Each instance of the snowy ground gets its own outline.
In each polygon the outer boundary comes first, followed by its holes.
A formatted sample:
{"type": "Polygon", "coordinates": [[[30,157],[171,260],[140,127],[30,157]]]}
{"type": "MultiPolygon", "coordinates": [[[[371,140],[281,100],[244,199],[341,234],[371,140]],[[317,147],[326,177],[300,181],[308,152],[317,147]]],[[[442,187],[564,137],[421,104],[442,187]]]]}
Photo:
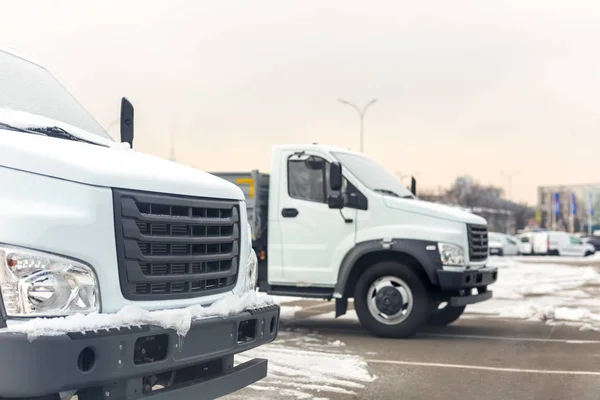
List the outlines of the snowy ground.
{"type": "Polygon", "coordinates": [[[255,357],[265,358],[269,360],[269,378],[250,387],[256,392],[276,390],[285,398],[312,399],[321,399],[328,398],[328,394],[356,395],[356,391],[364,388],[364,384],[374,381],[376,377],[369,373],[367,363],[347,349],[344,343],[338,340],[330,342],[316,332],[296,329],[292,332],[282,331],[277,341],[271,345],[245,353],[237,358],[240,363],[255,357]]]}
{"type": "MultiPolygon", "coordinates": [[[[239,362],[256,357],[267,358],[269,362],[269,377],[243,391],[243,398],[264,398],[263,393],[276,391],[282,398],[299,399],[352,398],[367,398],[361,391],[365,385],[378,379],[358,350],[341,342],[330,334],[324,336],[319,331],[295,329],[286,331],[285,322],[294,320],[301,313],[310,312],[310,316],[301,318],[316,321],[331,320],[334,325],[333,303],[319,302],[287,297],[277,297],[282,307],[282,328],[277,342],[243,354],[239,362]]],[[[494,298],[487,302],[469,306],[463,318],[468,319],[496,318],[538,321],[543,324],[560,325],[573,325],[582,330],[600,330],[600,258],[572,259],[553,257],[519,257],[515,258],[492,258],[490,264],[499,268],[499,281],[492,286],[494,298]]],[[[357,319],[354,311],[350,310],[341,320],[353,320],[357,319]]]]}
{"type": "Polygon", "coordinates": [[[491,265],[499,267],[499,279],[492,287],[494,294],[493,300],[467,307],[468,314],[495,317],[524,319],[541,321],[551,324],[568,324],[577,326],[583,329],[600,329],[600,266],[596,265],[598,259],[568,259],[560,263],[559,257],[553,257],[544,262],[542,257],[530,260],[526,259],[495,258],[491,260],[491,265]]]}

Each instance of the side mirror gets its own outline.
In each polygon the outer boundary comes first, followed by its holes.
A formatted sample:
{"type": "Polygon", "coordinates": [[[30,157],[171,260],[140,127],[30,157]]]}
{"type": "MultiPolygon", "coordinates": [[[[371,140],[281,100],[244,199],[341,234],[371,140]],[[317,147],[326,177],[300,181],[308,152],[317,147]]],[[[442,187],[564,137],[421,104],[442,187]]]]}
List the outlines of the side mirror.
{"type": "Polygon", "coordinates": [[[133,147],[134,129],[134,109],[131,103],[127,98],[123,97],[121,104],[120,129],[121,138],[121,142],[125,142],[129,143],[131,147],[133,147]]]}
{"type": "Polygon", "coordinates": [[[341,195],[330,195],[328,198],[328,205],[330,209],[340,209],[344,208],[344,196],[340,194],[341,195]]]}
{"type": "Polygon", "coordinates": [[[413,177],[411,177],[411,193],[415,196],[417,195],[416,190],[416,179],[413,177]]]}
{"type": "Polygon", "coordinates": [[[342,165],[338,162],[333,162],[330,167],[329,182],[330,189],[333,191],[337,191],[341,190],[342,186],[342,165]]]}

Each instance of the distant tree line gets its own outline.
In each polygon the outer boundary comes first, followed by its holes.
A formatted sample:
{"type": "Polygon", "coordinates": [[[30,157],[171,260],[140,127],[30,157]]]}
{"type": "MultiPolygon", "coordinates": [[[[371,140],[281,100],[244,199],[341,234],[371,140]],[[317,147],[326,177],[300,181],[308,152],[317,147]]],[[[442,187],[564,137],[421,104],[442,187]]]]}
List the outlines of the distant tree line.
{"type": "Polygon", "coordinates": [[[456,178],[452,185],[448,188],[440,188],[436,191],[421,191],[418,194],[419,198],[429,201],[455,205],[475,210],[482,209],[501,211],[508,212],[504,218],[511,218],[511,228],[514,224],[514,230],[522,229],[528,224],[529,220],[535,217],[535,209],[523,203],[516,203],[503,198],[504,194],[503,189],[492,185],[484,185],[476,181],[471,176],[462,176],[456,178]]]}

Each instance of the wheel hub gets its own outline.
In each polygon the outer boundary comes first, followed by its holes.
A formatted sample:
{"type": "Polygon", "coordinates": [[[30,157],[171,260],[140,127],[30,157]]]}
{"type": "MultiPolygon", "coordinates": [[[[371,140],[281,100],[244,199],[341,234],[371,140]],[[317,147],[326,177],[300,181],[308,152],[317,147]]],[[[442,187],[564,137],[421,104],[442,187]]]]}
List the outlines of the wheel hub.
{"type": "Polygon", "coordinates": [[[413,306],[413,296],[409,285],[403,280],[396,276],[387,275],[379,278],[371,284],[367,293],[367,306],[371,315],[379,322],[388,325],[394,325],[402,322],[410,316],[413,306]]]}
{"type": "Polygon", "coordinates": [[[375,303],[378,310],[382,313],[386,315],[392,315],[396,314],[401,311],[403,307],[404,301],[403,297],[399,290],[393,287],[385,287],[378,291],[375,297],[375,303]]]}

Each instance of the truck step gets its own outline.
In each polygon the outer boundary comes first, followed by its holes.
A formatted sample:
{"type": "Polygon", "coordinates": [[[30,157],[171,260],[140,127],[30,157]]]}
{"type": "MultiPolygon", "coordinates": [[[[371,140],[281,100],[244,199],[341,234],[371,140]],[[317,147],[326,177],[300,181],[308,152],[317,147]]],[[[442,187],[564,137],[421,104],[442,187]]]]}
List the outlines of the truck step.
{"type": "Polygon", "coordinates": [[[268,295],[297,297],[316,298],[329,299],[333,298],[333,288],[311,287],[282,286],[270,286],[267,291],[268,295]]]}

